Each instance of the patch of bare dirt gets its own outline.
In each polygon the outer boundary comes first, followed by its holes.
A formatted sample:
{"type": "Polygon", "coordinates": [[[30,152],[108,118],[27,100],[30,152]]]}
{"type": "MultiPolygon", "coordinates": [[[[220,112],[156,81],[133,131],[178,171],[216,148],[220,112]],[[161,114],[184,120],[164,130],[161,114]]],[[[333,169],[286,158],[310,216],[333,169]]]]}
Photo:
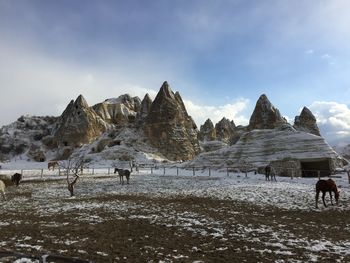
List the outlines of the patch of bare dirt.
{"type": "MultiPolygon", "coordinates": [[[[76,205],[76,209],[43,215],[34,210],[12,211],[0,212],[0,250],[39,256],[43,254],[62,255],[68,257],[76,257],[97,262],[235,262],[287,262],[292,259],[304,262],[313,259],[324,262],[333,262],[337,260],[350,263],[350,256],[344,252],[332,251],[326,247],[319,249],[319,245],[322,240],[333,243],[346,243],[350,234],[350,229],[345,227],[349,222],[349,213],[335,210],[318,212],[281,210],[274,207],[262,207],[242,202],[217,200],[193,197],[175,198],[152,198],[143,196],[123,195],[107,195],[99,197],[70,199],[65,201],[76,205]],[[110,204],[107,206],[93,206],[87,211],[79,207],[81,203],[90,204],[110,204]],[[113,205],[124,204],[124,209],[113,209],[113,205]]],[[[24,197],[30,198],[29,193],[23,193],[24,197]]]]}

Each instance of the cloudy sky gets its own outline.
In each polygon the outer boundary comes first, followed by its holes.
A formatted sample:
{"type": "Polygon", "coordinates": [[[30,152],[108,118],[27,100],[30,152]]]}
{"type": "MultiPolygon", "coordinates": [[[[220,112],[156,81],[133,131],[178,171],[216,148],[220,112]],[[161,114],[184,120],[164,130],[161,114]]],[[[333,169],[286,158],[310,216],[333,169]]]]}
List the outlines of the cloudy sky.
{"type": "Polygon", "coordinates": [[[264,0],[224,0],[173,1],[163,0],[141,1],[43,0],[0,0],[0,89],[1,93],[0,114],[0,125],[9,124],[23,114],[36,115],[60,115],[71,99],[82,93],[90,105],[127,93],[142,98],[147,93],[154,97],[164,80],[168,81],[174,91],[179,91],[186,104],[188,111],[199,127],[208,117],[216,122],[223,117],[231,118],[237,124],[247,124],[259,96],[264,93],[277,108],[292,122],[303,106],[307,106],[316,116],[322,133],[331,144],[340,142],[350,143],[350,1],[344,0],[264,0]]]}

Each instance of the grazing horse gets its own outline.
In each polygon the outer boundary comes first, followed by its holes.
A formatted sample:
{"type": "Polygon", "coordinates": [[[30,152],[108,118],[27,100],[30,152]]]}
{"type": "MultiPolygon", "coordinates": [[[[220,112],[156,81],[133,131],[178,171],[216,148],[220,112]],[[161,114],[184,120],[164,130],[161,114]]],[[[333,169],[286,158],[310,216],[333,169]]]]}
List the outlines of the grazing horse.
{"type": "Polygon", "coordinates": [[[1,179],[0,181],[0,192],[4,200],[6,200],[5,189],[5,185],[3,181],[1,179]]]}
{"type": "Polygon", "coordinates": [[[339,195],[339,191],[337,187],[335,182],[331,179],[327,179],[329,180],[319,180],[316,184],[316,198],[315,196],[316,202],[316,208],[318,208],[318,200],[320,190],[322,193],[322,198],[324,206],[327,207],[326,203],[325,202],[325,196],[326,192],[329,192],[331,203],[333,206],[332,197],[332,192],[334,192],[335,196],[336,203],[338,206],[339,195]]]}
{"type": "Polygon", "coordinates": [[[59,165],[58,161],[49,161],[48,164],[48,169],[49,171],[51,167],[54,172],[55,167],[59,165]]]}
{"type": "Polygon", "coordinates": [[[118,172],[120,179],[120,183],[124,184],[124,180],[123,178],[125,175],[127,182],[127,184],[129,184],[130,172],[129,170],[125,169],[125,170],[117,168],[115,168],[114,171],[114,173],[118,172]]]}
{"type": "Polygon", "coordinates": [[[22,179],[22,174],[18,173],[15,173],[13,176],[12,174],[11,181],[17,185],[15,186],[19,186],[19,184],[22,179]]]}
{"type": "Polygon", "coordinates": [[[270,177],[271,177],[271,181],[277,181],[274,173],[271,173],[271,166],[267,165],[265,168],[265,171],[266,181],[270,181],[270,177]]]}

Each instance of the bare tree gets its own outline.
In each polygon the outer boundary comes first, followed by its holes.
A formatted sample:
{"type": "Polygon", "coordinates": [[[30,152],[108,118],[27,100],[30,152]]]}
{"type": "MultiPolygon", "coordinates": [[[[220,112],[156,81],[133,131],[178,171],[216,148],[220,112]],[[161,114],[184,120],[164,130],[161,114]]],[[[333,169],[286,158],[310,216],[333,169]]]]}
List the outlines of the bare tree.
{"type": "Polygon", "coordinates": [[[66,178],[68,189],[70,193],[71,197],[74,196],[74,188],[80,175],[81,174],[83,169],[82,168],[84,163],[84,159],[85,158],[82,157],[78,158],[70,158],[66,160],[59,163],[60,168],[64,169],[66,174],[66,178]]]}

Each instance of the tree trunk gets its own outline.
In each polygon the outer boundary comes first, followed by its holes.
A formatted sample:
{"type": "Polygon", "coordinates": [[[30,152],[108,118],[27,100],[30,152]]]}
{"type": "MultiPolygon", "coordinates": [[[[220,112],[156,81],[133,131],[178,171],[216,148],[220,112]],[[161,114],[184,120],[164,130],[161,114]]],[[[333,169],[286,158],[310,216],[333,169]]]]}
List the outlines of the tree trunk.
{"type": "Polygon", "coordinates": [[[74,195],[74,187],[79,177],[77,174],[73,182],[69,182],[69,180],[67,177],[68,189],[72,198],[74,195]]]}
{"type": "Polygon", "coordinates": [[[75,184],[71,183],[69,184],[68,185],[68,189],[70,193],[70,196],[73,197],[74,195],[74,185],[75,184]]]}

